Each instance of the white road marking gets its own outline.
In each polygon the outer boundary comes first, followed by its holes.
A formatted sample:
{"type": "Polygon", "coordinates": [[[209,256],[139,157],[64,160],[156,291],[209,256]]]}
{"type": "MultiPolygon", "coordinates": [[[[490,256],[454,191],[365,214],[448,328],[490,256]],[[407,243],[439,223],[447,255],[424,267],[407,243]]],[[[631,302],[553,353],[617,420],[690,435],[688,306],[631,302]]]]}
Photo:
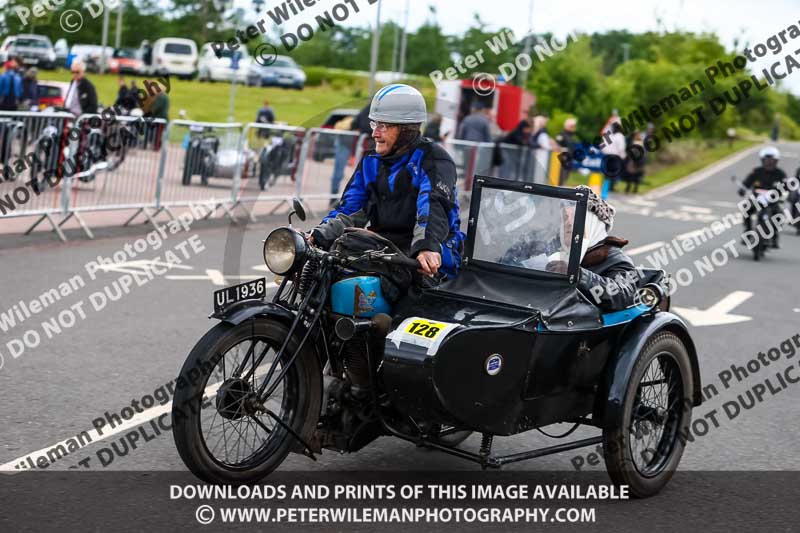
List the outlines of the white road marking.
{"type": "MultiPolygon", "coordinates": [[[[115,427],[109,428],[101,436],[96,428],[86,432],[90,436],[90,440],[83,448],[148,422],[161,416],[165,413],[171,412],[173,401],[147,409],[137,414],[130,419],[115,427]]],[[[70,441],[75,441],[74,436],[16,459],[0,465],[0,473],[13,474],[25,471],[14,467],[29,458],[36,464],[37,457],[45,456],[48,451],[59,445],[65,445],[70,441]]],[[[222,382],[207,386],[204,390],[203,397],[207,399],[214,397],[222,382]]],[[[263,376],[268,372],[269,366],[262,362],[255,373],[255,377],[263,376]]],[[[275,399],[269,398],[267,404],[275,399]]],[[[49,463],[50,466],[55,463],[49,463]]],[[[76,453],[72,452],[67,455],[76,453]]]]}
{"type": "Polygon", "coordinates": [[[741,315],[729,314],[732,310],[753,296],[753,292],[743,291],[734,291],[707,309],[703,310],[692,308],[672,307],[673,310],[682,316],[693,325],[697,327],[738,323],[751,320],[752,317],[741,315]]]}
{"type": "Polygon", "coordinates": [[[169,269],[177,269],[192,270],[191,266],[180,264],[164,262],[150,259],[137,260],[108,264],[100,264],[99,269],[105,272],[112,272],[125,273],[134,275],[145,274],[154,266],[158,266],[165,267],[169,269]]]}
{"type": "Polygon", "coordinates": [[[708,204],[713,206],[727,208],[738,208],[738,204],[734,202],[720,201],[709,201],[708,204]]]}
{"type": "Polygon", "coordinates": [[[695,213],[709,214],[713,212],[713,210],[709,208],[704,207],[690,206],[682,206],[680,209],[683,211],[695,213]]]}
{"type": "MultiPolygon", "coordinates": [[[[241,275],[224,275],[221,271],[214,269],[206,269],[206,275],[167,275],[164,279],[180,281],[211,281],[214,286],[225,286],[231,280],[247,281],[264,277],[263,275],[249,275],[245,274],[241,275]]],[[[267,282],[267,288],[279,286],[274,282],[267,282]]]]}
{"type": "MultiPolygon", "coordinates": [[[[131,429],[159,417],[165,413],[170,413],[172,406],[172,400],[166,404],[153,407],[135,415],[129,420],[100,434],[97,429],[93,429],[87,432],[90,438],[90,442],[85,447],[131,429]]],[[[38,457],[45,456],[48,451],[59,445],[65,445],[70,441],[74,440],[74,436],[70,438],[15,459],[4,464],[0,465],[0,472],[12,472],[16,473],[25,471],[14,467],[29,458],[35,463],[38,457]]],[[[204,392],[207,399],[213,396],[222,383],[220,382],[207,387],[204,392]]]]}
{"type": "Polygon", "coordinates": [[[704,230],[702,229],[697,229],[699,230],[695,230],[678,235],[674,238],[677,240],[682,240],[691,239],[695,237],[696,236],[700,236],[705,234],[704,230]]]}
{"type": "Polygon", "coordinates": [[[658,203],[653,201],[648,200],[641,197],[633,197],[628,199],[627,197],[626,202],[630,204],[647,207],[654,207],[658,206],[658,203]]]}
{"type": "Polygon", "coordinates": [[[635,248],[626,251],[627,256],[632,256],[648,252],[649,251],[660,248],[666,244],[662,241],[659,241],[652,243],[635,248]]]}
{"type": "Polygon", "coordinates": [[[719,172],[758,151],[763,146],[757,145],[743,151],[728,157],[698,171],[680,180],[659,188],[646,194],[645,198],[649,200],[661,198],[675,193],[676,192],[692,186],[711,177],[719,172]]]}

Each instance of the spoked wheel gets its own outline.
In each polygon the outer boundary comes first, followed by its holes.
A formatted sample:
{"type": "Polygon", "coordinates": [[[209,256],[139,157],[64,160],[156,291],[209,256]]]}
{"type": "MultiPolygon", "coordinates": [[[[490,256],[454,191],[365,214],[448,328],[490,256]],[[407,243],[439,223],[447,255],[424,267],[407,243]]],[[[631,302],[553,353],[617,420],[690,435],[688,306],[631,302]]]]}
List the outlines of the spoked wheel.
{"type": "Polygon", "coordinates": [[[299,439],[308,417],[309,368],[307,359],[302,354],[286,369],[292,345],[269,373],[288,330],[283,324],[268,320],[246,321],[236,327],[222,322],[210,330],[196,345],[185,362],[179,378],[172,409],[174,439],[181,458],[189,469],[201,479],[214,483],[247,483],[259,480],[277,468],[292,449],[304,449],[299,439]],[[266,382],[266,391],[272,390],[264,402],[259,399],[258,391],[266,382]],[[261,363],[254,368],[254,362],[263,351],[267,353],[261,363]]]}
{"type": "Polygon", "coordinates": [[[684,443],[683,437],[687,434],[691,416],[693,384],[689,356],[681,340],[673,333],[663,332],[650,339],[640,354],[627,387],[620,419],[612,421],[614,428],[603,430],[603,444],[606,466],[611,479],[616,483],[629,485],[631,494],[636,497],[648,497],[658,493],[667,483],[676,469],[683,453],[684,443]]]}

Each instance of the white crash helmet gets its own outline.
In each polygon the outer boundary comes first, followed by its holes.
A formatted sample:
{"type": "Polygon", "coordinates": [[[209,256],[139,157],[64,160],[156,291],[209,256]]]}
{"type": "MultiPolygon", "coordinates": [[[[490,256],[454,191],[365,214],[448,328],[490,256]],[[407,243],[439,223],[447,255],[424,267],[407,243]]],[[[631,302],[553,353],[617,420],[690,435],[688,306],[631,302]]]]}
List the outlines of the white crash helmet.
{"type": "Polygon", "coordinates": [[[427,112],[424,98],[418,90],[408,85],[402,84],[392,84],[382,88],[374,95],[369,112],[369,119],[374,121],[393,124],[407,124],[424,123],[427,119],[427,112]]]}
{"type": "Polygon", "coordinates": [[[780,152],[775,146],[769,146],[762,149],[759,153],[759,158],[762,159],[769,157],[773,158],[776,160],[780,160],[780,152]]]}

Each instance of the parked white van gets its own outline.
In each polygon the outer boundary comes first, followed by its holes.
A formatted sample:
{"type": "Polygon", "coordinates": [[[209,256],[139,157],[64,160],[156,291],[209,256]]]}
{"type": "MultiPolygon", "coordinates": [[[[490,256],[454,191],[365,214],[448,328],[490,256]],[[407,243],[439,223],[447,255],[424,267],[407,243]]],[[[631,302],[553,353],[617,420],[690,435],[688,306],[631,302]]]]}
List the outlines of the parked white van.
{"type": "Polygon", "coordinates": [[[241,46],[236,50],[240,55],[238,70],[234,71],[231,67],[231,58],[234,52],[226,47],[219,51],[219,58],[211,43],[207,43],[201,47],[197,69],[199,81],[230,81],[235,74],[237,82],[244,83],[247,81],[247,76],[251,61],[251,59],[245,47],[241,46]]]}
{"type": "Polygon", "coordinates": [[[192,79],[196,72],[196,66],[198,55],[196,44],[192,40],[181,38],[162,38],[155,41],[152,48],[151,64],[145,67],[148,73],[155,74],[164,74],[178,76],[179,78],[192,79]]]}

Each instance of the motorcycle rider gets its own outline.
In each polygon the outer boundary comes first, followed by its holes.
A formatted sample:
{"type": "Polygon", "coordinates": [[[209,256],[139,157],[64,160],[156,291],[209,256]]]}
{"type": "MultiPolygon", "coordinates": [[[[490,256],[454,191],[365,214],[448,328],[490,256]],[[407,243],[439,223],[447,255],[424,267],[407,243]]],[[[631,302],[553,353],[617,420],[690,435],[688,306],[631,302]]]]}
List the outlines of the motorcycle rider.
{"type": "Polygon", "coordinates": [[[370,106],[369,117],[375,148],[364,155],[347,185],[338,204],[312,232],[312,241],[326,248],[349,227],[366,227],[392,241],[397,247],[419,262],[421,272],[429,276],[440,273],[452,278],[457,275],[460,264],[464,235],[460,230],[459,207],[456,186],[457,174],[454,162],[445,150],[431,140],[421,136],[420,129],[427,118],[426,105],[422,94],[413,87],[402,84],[391,84],[377,91],[370,106]]]}
{"type": "MultiPolygon", "coordinates": [[[[787,178],[786,173],[777,166],[780,159],[780,152],[775,146],[769,146],[762,149],[759,153],[762,165],[754,169],[747,177],[742,184],[738,191],[739,195],[743,197],[746,195],[748,190],[757,189],[763,189],[781,191],[785,190],[787,178]]],[[[758,207],[756,202],[750,202],[744,215],[744,226],[745,232],[753,230],[750,217],[758,211],[758,207]]],[[[779,249],[778,240],[778,232],[776,230],[772,246],[779,249]]]]}

